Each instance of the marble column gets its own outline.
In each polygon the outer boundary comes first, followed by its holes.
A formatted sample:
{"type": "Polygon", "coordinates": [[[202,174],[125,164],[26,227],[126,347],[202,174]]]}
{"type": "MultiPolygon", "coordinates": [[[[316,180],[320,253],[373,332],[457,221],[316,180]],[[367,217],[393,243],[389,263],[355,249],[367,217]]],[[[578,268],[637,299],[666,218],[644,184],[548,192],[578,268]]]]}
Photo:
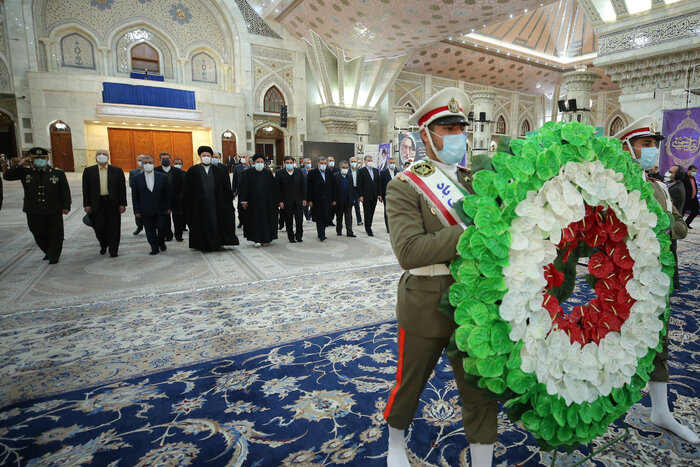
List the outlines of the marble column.
{"type": "Polygon", "coordinates": [[[405,106],[393,106],[394,122],[394,127],[396,131],[408,128],[408,120],[411,114],[411,109],[405,106]]]}
{"type": "Polygon", "coordinates": [[[476,155],[488,153],[491,137],[491,120],[493,116],[493,108],[496,96],[496,92],[486,90],[482,91],[474,91],[471,96],[474,110],[473,135],[473,154],[476,155]],[[479,122],[482,111],[485,115],[485,121],[479,122]]]}
{"type": "Polygon", "coordinates": [[[590,111],[591,105],[591,92],[595,81],[601,77],[598,73],[587,71],[575,71],[564,73],[562,77],[567,88],[567,93],[566,97],[567,103],[572,99],[576,99],[576,111],[568,109],[564,114],[566,121],[578,121],[584,124],[595,125],[590,111]]]}
{"type": "Polygon", "coordinates": [[[357,118],[357,144],[363,146],[369,142],[369,127],[371,118],[368,116],[361,116],[357,118]]]}

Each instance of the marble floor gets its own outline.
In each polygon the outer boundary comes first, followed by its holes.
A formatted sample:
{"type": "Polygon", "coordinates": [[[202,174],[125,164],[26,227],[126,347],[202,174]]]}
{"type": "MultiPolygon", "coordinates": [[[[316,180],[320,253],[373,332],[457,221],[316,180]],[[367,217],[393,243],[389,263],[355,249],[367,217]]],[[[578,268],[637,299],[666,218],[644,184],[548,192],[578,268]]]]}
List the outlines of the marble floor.
{"type": "Polygon", "coordinates": [[[0,353],[0,406],[26,399],[240,353],[268,345],[347,328],[390,320],[394,317],[395,287],[401,271],[391,250],[380,204],[375,217],[374,237],[367,236],[362,227],[354,227],[358,238],[337,237],[332,227],[327,230],[328,240],[322,243],[316,238],[315,224],[306,221],[304,243],[289,244],[284,233],[270,246],[257,249],[248,241],[224,251],[205,254],[189,249],[186,242],[169,242],[167,251],[152,257],[144,233],[133,236],[134,224],[130,206],[122,217],[121,243],[117,259],[99,255],[99,246],[92,230],[83,224],[81,174],[68,174],[73,200],[71,212],[65,218],[65,239],[60,263],[49,266],[34,243],[21,210],[23,193],[19,182],[4,182],[4,202],[0,215],[0,353]]]}

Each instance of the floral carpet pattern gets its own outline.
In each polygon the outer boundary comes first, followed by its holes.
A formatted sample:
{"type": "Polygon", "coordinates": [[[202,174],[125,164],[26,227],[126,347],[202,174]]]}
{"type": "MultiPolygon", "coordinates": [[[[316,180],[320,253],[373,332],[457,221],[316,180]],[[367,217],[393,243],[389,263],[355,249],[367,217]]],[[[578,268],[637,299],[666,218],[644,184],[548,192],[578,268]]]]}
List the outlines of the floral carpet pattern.
{"type": "MultiPolygon", "coordinates": [[[[394,323],[381,323],[279,345],[245,354],[30,401],[21,402],[0,411],[0,465],[138,465],[304,465],[385,465],[387,437],[382,410],[395,373],[397,328],[394,323]]],[[[443,357],[426,389],[407,440],[412,465],[468,465],[468,445],[463,434],[458,396],[448,363],[443,357]]],[[[623,417],[632,434],[587,464],[600,466],[679,465],[700,465],[700,450],[649,424],[649,401],[647,396],[623,417]]],[[[694,308],[682,305],[698,291],[674,295],[675,311],[671,320],[671,397],[676,415],[695,430],[699,430],[698,326],[694,308]]],[[[501,410],[494,465],[549,465],[551,453],[541,453],[531,435],[510,423],[501,410]]],[[[558,465],[570,465],[589,452],[583,447],[570,455],[559,454],[558,465]]],[[[593,442],[598,445],[624,431],[620,420],[609,428],[604,438],[593,442]]]]}

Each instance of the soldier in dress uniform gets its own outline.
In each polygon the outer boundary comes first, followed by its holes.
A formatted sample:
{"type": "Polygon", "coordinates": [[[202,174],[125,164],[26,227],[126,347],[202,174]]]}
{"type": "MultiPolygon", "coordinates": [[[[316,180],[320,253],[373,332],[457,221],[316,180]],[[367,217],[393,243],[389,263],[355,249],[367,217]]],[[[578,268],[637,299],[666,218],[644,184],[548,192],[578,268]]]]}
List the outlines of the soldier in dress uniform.
{"type": "Polygon", "coordinates": [[[13,159],[13,165],[4,175],[5,180],[21,180],[24,190],[24,199],[23,210],[26,214],[29,228],[41,250],[45,253],[44,260],[49,260],[50,265],[57,263],[61,254],[64,234],[63,221],[63,215],[68,214],[71,204],[71,192],[65,174],[61,169],[54,168],[48,165],[49,151],[39,146],[29,149],[27,157],[13,159]],[[33,160],[33,165],[26,164],[33,160]]]}
{"type": "MultiPolygon", "coordinates": [[[[655,367],[648,384],[648,388],[652,405],[650,421],[654,424],[670,431],[686,441],[696,444],[700,442],[700,438],[691,430],[677,421],[671,412],[668,403],[668,395],[667,388],[669,379],[668,360],[668,332],[663,339],[663,345],[662,352],[657,353],[654,362],[655,367]]],[[[622,146],[645,171],[658,164],[659,150],[659,141],[665,138],[657,131],[659,127],[658,120],[651,116],[646,116],[637,120],[613,136],[622,142],[622,146]]],[[[681,213],[673,206],[667,187],[661,182],[645,176],[652,186],[655,199],[668,215],[672,216],[673,221],[671,225],[669,234],[672,241],[685,238],[688,230],[681,213]]]]}
{"type": "MultiPolygon", "coordinates": [[[[455,282],[448,267],[450,261],[457,257],[457,243],[465,227],[459,224],[446,226],[435,206],[426,200],[431,198],[418,190],[409,180],[409,171],[422,177],[438,171],[455,186],[455,190],[473,194],[469,170],[456,166],[466,151],[466,128],[470,102],[468,96],[458,88],[447,88],[437,93],[413,114],[409,123],[420,127],[421,136],[426,145],[428,159],[399,174],[388,184],[386,205],[392,248],[400,264],[405,271],[399,282],[396,309],[399,331],[398,341],[399,347],[396,382],[390,393],[384,413],[389,429],[388,466],[408,466],[404,431],[411,424],[422,392],[437,362],[448,344],[456,324],[437,310],[444,292],[455,282]]],[[[493,446],[497,439],[497,403],[485,391],[467,386],[461,359],[450,359],[463,407],[463,422],[472,457],[472,466],[491,466],[493,446]]]]}

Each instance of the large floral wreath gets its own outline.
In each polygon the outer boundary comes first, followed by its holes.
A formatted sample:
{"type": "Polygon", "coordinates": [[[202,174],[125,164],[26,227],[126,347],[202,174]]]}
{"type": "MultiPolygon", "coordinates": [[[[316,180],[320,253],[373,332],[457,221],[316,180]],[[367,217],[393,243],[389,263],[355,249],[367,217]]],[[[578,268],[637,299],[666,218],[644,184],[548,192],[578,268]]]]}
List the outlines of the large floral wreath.
{"type": "Polygon", "coordinates": [[[595,138],[591,127],[576,123],[548,123],[534,135],[510,143],[512,154],[498,152],[492,159],[493,170],[481,170],[472,178],[475,195],[464,198],[462,209],[473,223],[463,232],[458,245],[459,256],[450,266],[456,282],[449,291],[453,319],[459,325],[454,335],[451,355],[462,355],[468,380],[504,399],[509,417],[533,433],[545,450],[559,445],[570,449],[603,434],[609,424],[626,412],[641,396],[666,329],[673,262],[668,234],[669,218],[654,199],[652,186],[643,179],[640,167],[621,149],[618,141],[608,138],[595,138]],[[587,256],[589,273],[586,277],[597,297],[583,306],[561,307],[575,287],[577,262],[587,256]]]}

